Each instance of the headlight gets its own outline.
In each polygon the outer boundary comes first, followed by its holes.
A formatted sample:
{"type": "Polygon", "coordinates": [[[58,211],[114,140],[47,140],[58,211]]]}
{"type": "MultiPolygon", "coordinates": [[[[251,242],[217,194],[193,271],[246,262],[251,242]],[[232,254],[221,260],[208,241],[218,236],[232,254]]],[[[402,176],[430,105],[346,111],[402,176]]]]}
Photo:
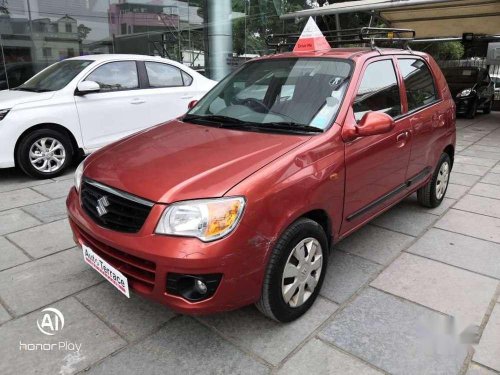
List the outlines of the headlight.
{"type": "Polygon", "coordinates": [[[7,114],[9,113],[10,109],[2,109],[4,110],[0,110],[0,121],[4,119],[7,114]]]}
{"type": "Polygon", "coordinates": [[[191,237],[195,237],[205,242],[216,240],[232,232],[238,223],[242,215],[246,200],[242,197],[227,197],[229,198],[209,199],[204,199],[180,202],[170,205],[163,214],[156,228],[156,233],[171,235],[191,237]]]}
{"type": "Polygon", "coordinates": [[[462,97],[469,96],[472,92],[473,90],[469,88],[470,89],[465,89],[461,91],[461,92],[457,94],[457,97],[462,97]]]}
{"type": "Polygon", "coordinates": [[[77,192],[78,190],[79,192],[82,179],[84,166],[84,161],[82,161],[79,165],[75,171],[74,178],[74,184],[76,188],[77,192]]]}

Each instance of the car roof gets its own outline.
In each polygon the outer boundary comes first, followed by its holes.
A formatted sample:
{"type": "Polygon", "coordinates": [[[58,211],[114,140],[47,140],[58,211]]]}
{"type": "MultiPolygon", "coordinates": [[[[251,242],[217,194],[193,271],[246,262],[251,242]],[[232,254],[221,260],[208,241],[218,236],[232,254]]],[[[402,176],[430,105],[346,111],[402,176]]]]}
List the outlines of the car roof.
{"type": "Polygon", "coordinates": [[[373,49],[369,47],[354,47],[352,48],[332,48],[328,50],[321,51],[299,52],[287,52],[264,56],[256,59],[283,58],[289,58],[291,57],[296,58],[319,57],[335,58],[356,60],[361,58],[365,59],[382,55],[409,55],[426,56],[425,53],[411,51],[406,49],[388,48],[379,48],[373,49]]]}
{"type": "Polygon", "coordinates": [[[136,54],[93,54],[89,55],[85,55],[73,57],[66,60],[91,60],[95,61],[118,60],[129,60],[131,59],[136,60],[149,60],[147,61],[155,60],[165,62],[165,61],[174,62],[171,60],[156,56],[152,56],[136,54]]]}

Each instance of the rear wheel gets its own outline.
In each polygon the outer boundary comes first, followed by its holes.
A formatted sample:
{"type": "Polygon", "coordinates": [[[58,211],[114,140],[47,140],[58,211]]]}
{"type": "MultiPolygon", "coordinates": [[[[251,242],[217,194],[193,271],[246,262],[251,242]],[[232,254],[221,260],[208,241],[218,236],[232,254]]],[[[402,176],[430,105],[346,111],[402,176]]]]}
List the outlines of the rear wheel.
{"type": "Polygon", "coordinates": [[[440,205],[446,193],[448,185],[451,168],[451,161],[449,155],[444,152],[441,156],[432,178],[427,185],[424,186],[417,191],[417,197],[420,204],[425,207],[434,208],[440,205]]]}
{"type": "Polygon", "coordinates": [[[315,301],[323,282],[326,270],[328,254],[328,244],[325,232],[317,222],[303,217],[291,225],[282,235],[273,249],[266,272],[261,298],[256,306],[263,314],[272,319],[282,322],[287,322],[297,319],[307,311],[315,301]]]}
{"type": "Polygon", "coordinates": [[[30,176],[41,179],[54,177],[60,175],[71,163],[73,156],[73,150],[71,142],[65,134],[52,129],[37,129],[26,135],[20,142],[17,149],[16,159],[18,165],[24,172],[30,176]]]}
{"type": "Polygon", "coordinates": [[[493,96],[488,103],[484,105],[483,112],[485,114],[489,114],[491,112],[493,104],[494,98],[493,96]]]}

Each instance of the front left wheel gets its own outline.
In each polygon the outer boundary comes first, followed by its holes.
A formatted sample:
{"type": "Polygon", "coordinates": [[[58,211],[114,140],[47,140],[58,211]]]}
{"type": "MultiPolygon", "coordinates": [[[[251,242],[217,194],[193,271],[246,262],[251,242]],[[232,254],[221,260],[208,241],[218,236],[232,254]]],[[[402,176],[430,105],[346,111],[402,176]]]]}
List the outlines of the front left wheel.
{"type": "Polygon", "coordinates": [[[301,218],[290,226],[282,235],[275,246],[270,257],[263,285],[261,297],[256,306],[263,314],[272,319],[282,322],[290,322],[300,317],[312,306],[319,292],[325,276],[328,256],[328,244],[327,237],[322,227],[315,221],[305,218],[301,218]]]}
{"type": "Polygon", "coordinates": [[[16,158],[18,166],[29,176],[41,179],[54,177],[60,175],[71,163],[73,156],[73,150],[71,142],[65,134],[52,129],[37,129],[27,134],[20,142],[17,148],[16,158]]]}

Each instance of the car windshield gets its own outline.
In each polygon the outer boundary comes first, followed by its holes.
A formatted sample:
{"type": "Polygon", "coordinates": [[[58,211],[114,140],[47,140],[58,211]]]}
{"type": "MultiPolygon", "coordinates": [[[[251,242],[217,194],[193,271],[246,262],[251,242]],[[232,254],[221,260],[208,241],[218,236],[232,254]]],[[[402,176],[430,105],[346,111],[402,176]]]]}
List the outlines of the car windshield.
{"type": "Polygon", "coordinates": [[[54,91],[62,89],[72,80],[85,68],[93,62],[92,60],[67,60],[56,63],[50,66],[15,89],[19,90],[39,92],[54,91]]]}
{"type": "Polygon", "coordinates": [[[328,58],[287,58],[262,60],[248,63],[243,68],[228,76],[202,99],[185,117],[186,121],[211,125],[210,121],[226,127],[237,124],[241,127],[252,125],[251,130],[291,130],[322,131],[332,123],[338,111],[347,88],[352,65],[348,60],[340,60],[328,58]]]}
{"type": "Polygon", "coordinates": [[[478,70],[473,68],[450,68],[442,70],[448,83],[476,83],[478,75],[478,70]]]}

